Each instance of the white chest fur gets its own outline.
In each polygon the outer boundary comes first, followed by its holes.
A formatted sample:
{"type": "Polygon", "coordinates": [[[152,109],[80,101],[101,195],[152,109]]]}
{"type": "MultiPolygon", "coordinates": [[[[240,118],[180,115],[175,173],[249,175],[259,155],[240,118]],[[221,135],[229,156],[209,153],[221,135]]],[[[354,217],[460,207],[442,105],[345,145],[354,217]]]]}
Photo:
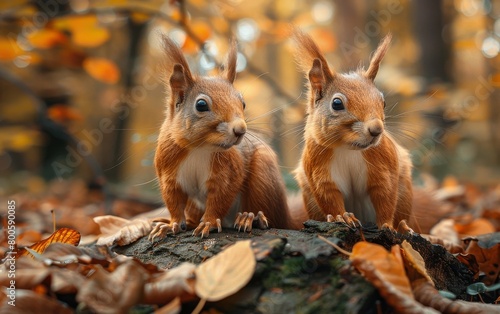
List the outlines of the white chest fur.
{"type": "Polygon", "coordinates": [[[376,217],[374,208],[370,198],[367,192],[367,165],[364,159],[361,151],[355,150],[351,150],[342,147],[335,150],[333,158],[330,167],[331,177],[343,195],[345,208],[346,212],[351,212],[364,223],[369,222],[376,222],[376,217]]]}
{"type": "Polygon", "coordinates": [[[210,174],[212,151],[200,148],[192,150],[182,162],[177,173],[177,181],[183,190],[190,198],[196,202],[200,209],[204,209],[206,200],[207,190],[206,183],[209,178],[210,174]]]}

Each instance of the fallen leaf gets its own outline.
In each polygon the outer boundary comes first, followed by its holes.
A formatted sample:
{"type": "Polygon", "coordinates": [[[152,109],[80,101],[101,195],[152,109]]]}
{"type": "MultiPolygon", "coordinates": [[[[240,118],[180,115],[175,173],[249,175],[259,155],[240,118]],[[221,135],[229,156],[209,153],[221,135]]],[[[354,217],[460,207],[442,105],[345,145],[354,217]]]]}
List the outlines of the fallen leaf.
{"type": "Polygon", "coordinates": [[[425,262],[419,252],[413,249],[410,243],[404,240],[401,245],[405,262],[414,270],[420,275],[433,285],[434,285],[432,278],[428,274],[425,266],[425,262]]]}
{"type": "MultiPolygon", "coordinates": [[[[440,294],[431,284],[425,282],[415,288],[414,292],[416,300],[425,306],[429,306],[442,313],[458,314],[462,313],[473,314],[483,314],[498,313],[498,306],[487,304],[483,304],[475,302],[467,302],[459,300],[450,300],[440,294]]],[[[411,313],[417,313],[416,311],[411,313]]]]}
{"type": "Polygon", "coordinates": [[[453,243],[447,240],[442,239],[436,236],[424,234],[421,234],[421,236],[431,243],[433,244],[437,244],[442,246],[448,251],[453,254],[462,253],[464,250],[462,246],[455,243],[453,243]]]}
{"type": "Polygon", "coordinates": [[[39,231],[33,230],[28,230],[23,232],[16,238],[17,242],[16,244],[21,247],[27,246],[39,241],[42,240],[42,235],[39,231]]]}
{"type": "Polygon", "coordinates": [[[495,283],[499,277],[500,271],[500,233],[493,233],[495,234],[485,235],[478,237],[469,237],[464,239],[466,246],[465,252],[474,256],[479,266],[479,270],[485,274],[485,276],[482,281],[487,285],[491,285],[495,283]]]}
{"type": "Polygon", "coordinates": [[[98,239],[96,245],[103,246],[110,246],[116,244],[120,246],[127,245],[150,233],[152,229],[152,222],[146,219],[136,219],[131,221],[120,217],[109,215],[94,217],[94,221],[99,225],[102,234],[98,239]]]}
{"type": "MultiPolygon", "coordinates": [[[[350,259],[355,264],[359,265],[363,262],[366,262],[362,265],[368,264],[374,266],[369,269],[376,270],[376,274],[372,274],[372,277],[377,278],[387,283],[383,286],[390,287],[390,290],[396,289],[408,297],[413,299],[410,283],[404,269],[399,247],[397,246],[390,252],[380,245],[374,244],[363,241],[357,243],[354,245],[350,259]]],[[[359,269],[364,274],[363,270],[359,269]]]]}
{"type": "Polygon", "coordinates": [[[194,264],[185,262],[180,265],[161,274],[145,285],[144,290],[144,297],[142,302],[148,304],[164,304],[176,299],[188,300],[194,296],[194,288],[192,284],[192,279],[194,279],[194,274],[196,267],[194,264]]]}
{"type": "Polygon", "coordinates": [[[83,62],[83,67],[88,74],[94,78],[98,80],[109,84],[113,84],[117,83],[120,77],[120,71],[116,64],[112,61],[104,58],[96,58],[88,57],[83,62]]]}
{"type": "Polygon", "coordinates": [[[155,314],[176,314],[180,313],[181,309],[181,302],[179,297],[176,298],[166,305],[155,311],[155,314]]]}
{"type": "Polygon", "coordinates": [[[475,218],[469,222],[461,223],[458,220],[455,224],[455,229],[459,234],[464,235],[473,236],[494,233],[496,230],[492,223],[488,220],[483,218],[475,218]]]}
{"type": "Polygon", "coordinates": [[[218,301],[237,292],[249,282],[254,273],[256,263],[250,240],[236,242],[236,243],[198,266],[195,271],[196,277],[195,292],[201,299],[209,301],[218,301]]]}
{"type": "Polygon", "coordinates": [[[16,289],[15,306],[11,306],[6,302],[11,300],[9,298],[0,305],[0,313],[18,314],[33,313],[39,313],[43,310],[43,313],[51,313],[70,314],[74,311],[56,300],[29,290],[20,289],[16,289]]]}
{"type": "Polygon", "coordinates": [[[390,281],[386,280],[385,275],[380,273],[372,262],[368,260],[358,258],[351,261],[354,267],[363,273],[364,277],[376,287],[380,294],[389,305],[394,308],[396,313],[426,313],[430,314],[439,313],[439,312],[429,308],[424,307],[423,305],[415,301],[413,297],[409,297],[406,293],[402,292],[399,288],[393,285],[390,281]]]}
{"type": "MultiPolygon", "coordinates": [[[[71,244],[76,246],[79,242],[81,237],[79,232],[75,230],[67,228],[61,228],[55,232],[49,237],[34,244],[28,247],[30,249],[38,253],[43,253],[48,246],[53,243],[58,243],[56,242],[71,244]]],[[[17,256],[30,255],[27,250],[22,249],[18,252],[17,256]]]]}
{"type": "Polygon", "coordinates": [[[460,245],[461,243],[459,236],[455,228],[455,220],[451,219],[443,219],[430,230],[430,235],[437,237],[445,241],[454,245],[460,245]]]}
{"type": "Polygon", "coordinates": [[[133,261],[128,261],[121,265],[113,272],[109,273],[98,265],[95,271],[81,287],[76,296],[77,301],[85,303],[92,311],[99,313],[126,313],[128,309],[142,299],[143,291],[143,287],[147,276],[146,272],[140,265],[133,261]]]}

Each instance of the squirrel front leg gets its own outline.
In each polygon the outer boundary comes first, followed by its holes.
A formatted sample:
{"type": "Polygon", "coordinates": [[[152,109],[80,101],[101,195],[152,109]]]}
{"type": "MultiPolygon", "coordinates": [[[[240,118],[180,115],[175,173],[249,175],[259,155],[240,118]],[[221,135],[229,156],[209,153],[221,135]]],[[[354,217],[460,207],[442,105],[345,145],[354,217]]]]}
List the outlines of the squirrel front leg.
{"type": "Polygon", "coordinates": [[[169,212],[170,212],[171,218],[169,222],[162,220],[154,221],[157,223],[150,233],[149,238],[151,241],[158,237],[163,238],[169,233],[175,234],[181,231],[186,231],[186,222],[184,210],[186,209],[186,205],[188,201],[188,197],[176,181],[166,179],[164,182],[162,176],[159,177],[162,196],[169,212]]]}
{"type": "MultiPolygon", "coordinates": [[[[330,161],[333,155],[333,150],[329,148],[319,147],[316,145],[308,143],[303,156],[303,168],[309,184],[309,189],[322,213],[324,214],[323,219],[331,215],[334,217],[345,213],[345,209],[343,195],[335,183],[331,178],[329,167],[330,161]]],[[[310,217],[314,215],[309,206],[307,206],[310,217]]]]}
{"type": "Polygon", "coordinates": [[[235,148],[228,151],[214,153],[212,157],[210,178],[207,181],[207,197],[205,205],[205,212],[198,227],[193,231],[193,235],[201,235],[202,238],[207,237],[212,229],[217,228],[218,232],[222,232],[222,225],[221,221],[228,215],[229,209],[234,202],[238,194],[241,190],[244,178],[244,171],[243,160],[235,148]]]}

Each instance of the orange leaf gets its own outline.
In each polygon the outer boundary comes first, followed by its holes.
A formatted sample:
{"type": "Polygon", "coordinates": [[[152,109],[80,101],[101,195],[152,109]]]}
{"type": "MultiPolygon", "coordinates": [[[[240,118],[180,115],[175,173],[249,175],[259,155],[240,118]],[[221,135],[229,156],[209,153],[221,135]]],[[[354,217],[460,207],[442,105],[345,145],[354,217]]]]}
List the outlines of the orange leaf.
{"type": "MultiPolygon", "coordinates": [[[[81,236],[79,232],[75,230],[67,228],[61,228],[52,234],[51,236],[32,245],[29,248],[39,253],[43,253],[48,246],[53,243],[65,243],[75,245],[75,246],[79,244],[81,236]]],[[[23,255],[27,256],[29,254],[27,250],[22,249],[18,251],[18,256],[23,256],[23,255]]]]}
{"type": "Polygon", "coordinates": [[[93,27],[91,28],[84,28],[74,29],[72,39],[75,44],[84,47],[90,47],[90,48],[99,46],[108,40],[110,36],[110,34],[108,30],[104,28],[98,27],[93,27]]]}
{"type": "Polygon", "coordinates": [[[81,114],[75,109],[67,106],[61,105],[56,105],[49,107],[47,113],[50,118],[55,121],[60,122],[65,122],[75,120],[82,120],[83,118],[81,114]]]}
{"type": "Polygon", "coordinates": [[[53,19],[52,23],[53,27],[62,30],[67,30],[71,31],[88,28],[93,28],[97,26],[98,22],[96,15],[84,15],[82,16],[70,16],[53,19]]]}
{"type": "Polygon", "coordinates": [[[410,284],[405,272],[399,247],[389,252],[383,247],[379,245],[366,242],[359,242],[354,245],[350,260],[353,260],[354,265],[369,264],[374,266],[373,270],[377,273],[373,275],[389,284],[408,297],[413,299],[413,295],[410,284]]]}
{"type": "Polygon", "coordinates": [[[496,230],[492,223],[488,220],[483,218],[478,218],[466,223],[461,224],[458,220],[455,224],[455,229],[459,234],[472,236],[485,234],[494,233],[496,230]]]}
{"type": "Polygon", "coordinates": [[[51,48],[66,41],[66,36],[60,32],[56,30],[50,29],[40,29],[30,34],[28,38],[29,42],[36,48],[45,49],[51,48]]]}
{"type": "Polygon", "coordinates": [[[117,83],[120,77],[120,71],[114,62],[107,59],[101,58],[86,58],[83,63],[83,67],[87,73],[96,79],[109,84],[113,84],[117,83]]]}

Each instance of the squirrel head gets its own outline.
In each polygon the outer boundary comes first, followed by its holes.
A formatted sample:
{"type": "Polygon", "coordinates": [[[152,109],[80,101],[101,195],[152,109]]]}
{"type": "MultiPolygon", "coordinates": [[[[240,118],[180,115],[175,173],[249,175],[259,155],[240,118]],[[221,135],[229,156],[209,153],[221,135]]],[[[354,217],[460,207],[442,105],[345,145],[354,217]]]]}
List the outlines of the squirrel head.
{"type": "Polygon", "coordinates": [[[244,118],[245,103],[241,94],[233,85],[236,75],[236,69],[237,49],[235,40],[231,41],[230,47],[224,66],[224,71],[217,76],[206,77],[193,75],[183,54],[174,41],[164,35],[163,40],[164,47],[168,61],[168,65],[171,69],[166,82],[167,88],[167,128],[174,140],[182,147],[211,147],[217,150],[224,150],[240,143],[245,135],[247,128],[244,118]]]}
{"type": "Polygon", "coordinates": [[[347,73],[339,73],[331,71],[325,58],[311,37],[296,28],[292,33],[296,46],[297,62],[304,73],[309,83],[308,116],[306,131],[306,135],[312,137],[318,144],[329,147],[345,146],[350,149],[362,150],[379,144],[384,132],[385,108],[384,96],[377,88],[374,83],[380,64],[387,50],[391,40],[391,34],[387,35],[381,42],[371,58],[368,69],[361,68],[355,72],[347,73]]]}

